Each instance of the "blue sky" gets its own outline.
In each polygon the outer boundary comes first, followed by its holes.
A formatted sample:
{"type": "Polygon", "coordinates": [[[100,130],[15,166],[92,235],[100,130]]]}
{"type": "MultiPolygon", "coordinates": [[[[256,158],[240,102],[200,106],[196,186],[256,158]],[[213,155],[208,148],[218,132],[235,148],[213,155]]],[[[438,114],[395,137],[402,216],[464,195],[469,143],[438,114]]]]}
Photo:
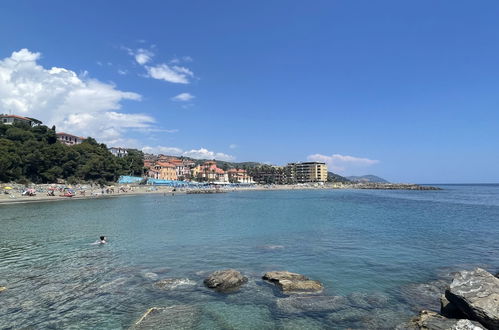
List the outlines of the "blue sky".
{"type": "Polygon", "coordinates": [[[35,116],[70,133],[93,136],[109,144],[188,156],[284,164],[291,161],[324,160],[337,173],[351,175],[372,173],[398,182],[499,182],[499,2],[495,1],[244,1],[1,1],[0,3],[0,111],[35,116]]]}

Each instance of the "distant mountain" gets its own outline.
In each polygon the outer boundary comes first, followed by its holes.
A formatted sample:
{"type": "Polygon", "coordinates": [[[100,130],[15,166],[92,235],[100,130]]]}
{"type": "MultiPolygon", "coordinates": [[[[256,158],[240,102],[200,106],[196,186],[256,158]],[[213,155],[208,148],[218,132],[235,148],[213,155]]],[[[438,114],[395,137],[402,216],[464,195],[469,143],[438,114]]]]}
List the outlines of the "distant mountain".
{"type": "Polygon", "coordinates": [[[346,183],[351,182],[350,180],[344,177],[339,175],[332,172],[328,172],[328,176],[327,181],[330,182],[337,182],[346,183]]]}
{"type": "Polygon", "coordinates": [[[351,176],[345,177],[349,180],[355,182],[366,182],[385,183],[389,183],[389,181],[374,175],[366,175],[362,176],[351,176]]]}

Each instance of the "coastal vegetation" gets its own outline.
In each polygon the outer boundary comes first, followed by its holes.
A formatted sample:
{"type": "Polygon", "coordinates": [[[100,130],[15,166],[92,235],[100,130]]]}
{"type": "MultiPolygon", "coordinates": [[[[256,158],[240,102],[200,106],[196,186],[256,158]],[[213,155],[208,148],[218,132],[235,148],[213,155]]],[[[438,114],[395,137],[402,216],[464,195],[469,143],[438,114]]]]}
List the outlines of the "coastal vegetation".
{"type": "Polygon", "coordinates": [[[20,123],[9,125],[0,124],[0,182],[16,182],[51,183],[64,180],[70,183],[83,182],[95,182],[100,184],[116,181],[120,175],[143,175],[143,155],[141,151],[130,149],[125,157],[119,158],[112,155],[105,144],[101,144],[91,137],[85,139],[83,143],[71,147],[58,142],[55,127],[49,128],[43,125],[31,126],[20,123]]]}

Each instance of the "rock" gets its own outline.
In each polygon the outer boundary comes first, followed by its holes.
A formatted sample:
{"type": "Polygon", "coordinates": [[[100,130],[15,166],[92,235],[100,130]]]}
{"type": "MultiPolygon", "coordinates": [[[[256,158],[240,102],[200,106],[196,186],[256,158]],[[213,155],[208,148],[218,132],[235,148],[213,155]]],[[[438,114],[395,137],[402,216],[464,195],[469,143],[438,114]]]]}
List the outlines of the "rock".
{"type": "Polygon", "coordinates": [[[205,318],[203,324],[203,329],[255,329],[268,330],[275,329],[276,327],[271,313],[267,307],[263,305],[243,304],[231,304],[220,302],[213,302],[209,303],[203,304],[203,315],[205,318]]]}
{"type": "Polygon", "coordinates": [[[279,286],[283,293],[287,294],[298,293],[317,293],[323,291],[323,285],[319,281],[309,280],[296,281],[286,280],[282,280],[275,284],[279,286]]]}
{"type": "Polygon", "coordinates": [[[479,322],[489,329],[499,329],[499,279],[481,268],[477,268],[472,271],[462,271],[456,274],[449,288],[445,293],[446,298],[461,310],[469,318],[479,322]]]}
{"type": "Polygon", "coordinates": [[[288,314],[311,313],[325,313],[323,312],[331,313],[350,308],[350,306],[347,298],[342,296],[291,296],[289,297],[277,299],[276,305],[278,310],[282,313],[288,314]]]}
{"type": "Polygon", "coordinates": [[[0,292],[7,290],[7,288],[2,286],[0,286],[0,292]]]}
{"type": "Polygon", "coordinates": [[[423,309],[418,316],[414,318],[406,324],[397,326],[396,329],[399,330],[417,330],[421,329],[428,330],[479,330],[486,329],[477,322],[464,319],[449,319],[435,312],[424,310],[423,309]]]}
{"type": "Polygon", "coordinates": [[[283,293],[287,294],[306,293],[317,293],[321,292],[324,288],[322,284],[318,281],[308,279],[308,278],[303,275],[295,273],[284,271],[275,271],[271,272],[267,272],[262,278],[267,281],[271,282],[275,284],[281,289],[283,293]]]}
{"type": "Polygon", "coordinates": [[[144,315],[136,322],[132,325],[131,329],[135,330],[144,329],[190,329],[195,328],[199,320],[200,312],[196,307],[187,305],[175,305],[168,307],[155,307],[148,309],[144,315]]]}
{"type": "Polygon", "coordinates": [[[402,287],[399,293],[402,299],[406,301],[408,305],[410,305],[412,310],[416,312],[422,310],[422,309],[437,310],[439,309],[439,299],[441,295],[448,287],[448,281],[444,280],[436,280],[431,282],[423,283],[412,283],[402,287]]]}
{"type": "Polygon", "coordinates": [[[166,278],[154,283],[153,286],[159,289],[166,290],[173,290],[179,288],[190,287],[196,285],[196,282],[193,281],[187,278],[166,278]]]}
{"type": "Polygon", "coordinates": [[[351,306],[366,309],[381,308],[387,306],[389,303],[389,299],[386,295],[376,292],[372,293],[368,293],[354,292],[348,296],[351,306]]]}
{"type": "Polygon", "coordinates": [[[271,282],[276,283],[280,281],[281,280],[308,280],[308,278],[303,275],[286,271],[271,271],[273,272],[268,272],[264,274],[263,279],[271,282]]]}
{"type": "Polygon", "coordinates": [[[450,302],[445,296],[445,294],[442,294],[440,298],[441,306],[440,310],[440,314],[448,318],[452,318],[463,319],[467,317],[467,316],[458,309],[457,306],[450,302]]]}
{"type": "Polygon", "coordinates": [[[238,271],[233,269],[229,269],[227,270],[220,270],[213,273],[207,278],[204,280],[204,284],[209,288],[212,288],[218,291],[229,291],[236,290],[242,285],[249,280],[238,271]]]}

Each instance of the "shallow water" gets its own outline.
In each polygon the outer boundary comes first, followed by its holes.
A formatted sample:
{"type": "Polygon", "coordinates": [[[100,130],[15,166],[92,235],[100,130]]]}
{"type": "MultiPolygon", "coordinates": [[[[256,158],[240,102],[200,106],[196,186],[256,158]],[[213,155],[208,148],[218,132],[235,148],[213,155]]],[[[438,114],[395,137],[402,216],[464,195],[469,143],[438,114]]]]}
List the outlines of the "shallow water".
{"type": "Polygon", "coordinates": [[[209,195],[148,195],[117,198],[0,206],[0,284],[9,288],[0,294],[0,328],[128,328],[151,306],[193,305],[199,313],[194,326],[200,329],[253,329],[390,328],[404,321],[420,308],[438,308],[438,292],[447,284],[451,271],[479,266],[495,272],[499,267],[499,185],[446,185],[443,191],[328,190],[239,192],[209,195]],[[259,279],[264,272],[283,269],[304,274],[325,284],[326,289],[322,296],[313,300],[284,296],[259,279]],[[249,277],[249,282],[239,292],[227,295],[215,293],[203,287],[202,280],[210,271],[234,267],[249,277]],[[174,287],[160,289],[153,283],[166,278],[179,278],[174,287]],[[109,237],[109,245],[91,245],[101,234],[109,237]]]}

